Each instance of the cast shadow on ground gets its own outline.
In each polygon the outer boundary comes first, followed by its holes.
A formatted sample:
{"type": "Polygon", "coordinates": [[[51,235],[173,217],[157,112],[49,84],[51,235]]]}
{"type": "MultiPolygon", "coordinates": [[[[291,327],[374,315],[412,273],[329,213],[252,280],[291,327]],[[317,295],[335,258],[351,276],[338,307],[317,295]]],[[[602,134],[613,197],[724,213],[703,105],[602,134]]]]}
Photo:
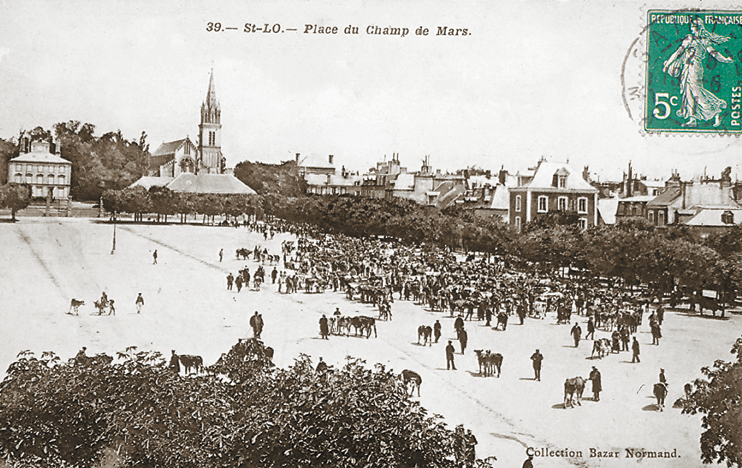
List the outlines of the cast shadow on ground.
{"type": "Polygon", "coordinates": [[[643,411],[659,411],[659,406],[656,404],[649,404],[651,405],[647,405],[642,408],[643,411]]]}

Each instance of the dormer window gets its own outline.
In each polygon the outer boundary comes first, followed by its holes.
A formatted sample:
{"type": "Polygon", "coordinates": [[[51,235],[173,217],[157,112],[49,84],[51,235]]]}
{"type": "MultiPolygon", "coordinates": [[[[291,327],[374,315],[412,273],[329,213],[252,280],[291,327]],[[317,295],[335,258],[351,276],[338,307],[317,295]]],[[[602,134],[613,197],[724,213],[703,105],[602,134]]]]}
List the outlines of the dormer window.
{"type": "Polygon", "coordinates": [[[559,188],[566,188],[567,175],[568,177],[569,173],[563,168],[561,168],[555,172],[552,179],[552,186],[559,188]]]}
{"type": "Polygon", "coordinates": [[[734,214],[730,211],[726,211],[722,213],[721,220],[721,221],[726,224],[734,224],[734,214]]]}

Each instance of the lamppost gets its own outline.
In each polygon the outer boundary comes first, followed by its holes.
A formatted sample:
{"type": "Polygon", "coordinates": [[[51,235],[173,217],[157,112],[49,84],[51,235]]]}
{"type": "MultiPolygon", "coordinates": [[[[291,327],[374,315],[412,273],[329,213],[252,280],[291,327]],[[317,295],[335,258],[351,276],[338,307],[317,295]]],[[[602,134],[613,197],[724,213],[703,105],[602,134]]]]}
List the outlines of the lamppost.
{"type": "Polygon", "coordinates": [[[114,209],[113,216],[113,235],[112,246],[111,255],[113,255],[115,251],[116,245],[116,212],[114,209]]]}

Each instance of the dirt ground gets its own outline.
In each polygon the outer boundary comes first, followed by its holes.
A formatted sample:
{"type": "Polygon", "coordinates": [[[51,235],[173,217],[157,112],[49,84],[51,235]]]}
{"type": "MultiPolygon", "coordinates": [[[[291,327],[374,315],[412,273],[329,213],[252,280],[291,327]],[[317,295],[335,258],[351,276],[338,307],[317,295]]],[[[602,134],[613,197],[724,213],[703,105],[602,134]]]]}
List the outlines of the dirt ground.
{"type": "MultiPolygon", "coordinates": [[[[700,417],[683,415],[671,403],[681,396],[683,384],[701,375],[699,369],[719,359],[729,359],[729,349],[740,333],[740,316],[730,313],[725,321],[676,311],[666,313],[661,344],[653,347],[646,319],[638,331],[642,363],[632,365],[630,353],[613,354],[599,360],[590,358],[592,341],[584,341],[575,349],[567,325],[556,325],[552,314],[543,320],[527,319],[523,327],[511,318],[507,331],[496,331],[479,322],[466,322],[470,342],[464,354],[455,355],[457,371],[445,371],[445,342],[454,338],[453,319],[401,300],[393,303],[393,321],[377,323],[378,338],[335,337],[319,340],[318,319],[338,307],[345,314],[377,315],[375,310],[336,293],[286,295],[277,293],[277,285],[265,284],[261,291],[227,291],[225,276],[247,265],[253,273],[257,263],[235,259],[235,248],[259,245],[280,254],[280,242],[292,236],[281,234],[269,241],[243,228],[184,225],[117,225],[115,254],[111,254],[113,227],[87,219],[21,218],[17,224],[0,224],[0,263],[1,329],[0,368],[5,370],[21,350],[54,351],[63,359],[71,358],[84,345],[89,355],[101,352],[112,354],[132,345],[144,350],[200,355],[210,365],[239,338],[251,336],[248,318],[258,310],[265,320],[264,341],[275,349],[275,364],[286,367],[302,352],[341,367],[347,355],[365,359],[369,365],[379,362],[398,370],[415,369],[423,378],[420,401],[430,412],[442,415],[451,427],[464,422],[478,437],[477,455],[498,457],[497,467],[521,467],[527,449],[582,452],[580,457],[536,457],[534,467],[580,466],[599,467],[623,466],[638,461],[649,467],[700,466],[700,417]],[[588,375],[593,364],[601,371],[604,390],[599,403],[594,401],[588,384],[581,407],[563,409],[563,385],[565,378],[588,375]],[[501,378],[479,376],[474,349],[490,349],[504,356],[501,378]],[[661,367],[665,369],[670,388],[665,412],[657,412],[651,390],[661,367]],[[437,318],[443,324],[442,342],[426,347],[417,345],[417,326],[432,325],[437,318]],[[116,316],[95,316],[92,304],[104,290],[115,302],[116,316]],[[677,453],[678,459],[627,459],[627,448],[677,453]],[[545,357],[541,382],[534,381],[529,357],[537,347],[545,357]],[[71,298],[86,300],[78,316],[67,315],[71,298]],[[137,315],[134,302],[140,291],[146,302],[142,313],[137,315]],[[601,455],[618,452],[618,458],[591,456],[591,448],[601,455]],[[219,262],[218,250],[224,249],[224,261],[219,262]],[[156,266],[151,254],[159,252],[156,266]]],[[[596,338],[608,337],[608,332],[596,332],[596,338]]],[[[578,317],[584,331],[586,319],[578,317]]]]}

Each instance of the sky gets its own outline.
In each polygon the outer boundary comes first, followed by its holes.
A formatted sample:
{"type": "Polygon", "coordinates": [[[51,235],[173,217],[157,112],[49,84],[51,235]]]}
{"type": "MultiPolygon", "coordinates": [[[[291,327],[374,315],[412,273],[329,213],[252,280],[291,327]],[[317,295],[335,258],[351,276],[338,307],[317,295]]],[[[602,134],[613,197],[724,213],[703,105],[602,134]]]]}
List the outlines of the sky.
{"type": "MultiPolygon", "coordinates": [[[[580,172],[586,164],[598,180],[620,179],[630,160],[637,173],[664,180],[676,169],[684,179],[705,173],[717,176],[728,165],[742,178],[739,138],[730,136],[646,135],[641,131],[642,99],[631,99],[630,89],[643,86],[642,35],[648,2],[526,1],[244,1],[208,2],[204,1],[0,0],[0,138],[16,137],[21,130],[72,120],[94,123],[97,135],[120,129],[128,139],[136,139],[145,130],[152,150],[165,141],[197,137],[201,103],[205,98],[212,67],[222,112],[222,150],[230,167],[244,160],[278,163],[300,154],[334,155],[335,163],[362,172],[395,153],[409,170],[419,170],[423,157],[429,154],[432,167],[447,171],[474,165],[495,171],[503,167],[514,173],[534,165],[541,156],[554,161],[567,161],[580,172]],[[408,28],[408,36],[367,34],[368,26],[408,28]],[[282,33],[244,33],[246,23],[278,25],[282,33]],[[337,34],[304,33],[308,26],[338,27],[337,34]],[[468,31],[465,36],[436,35],[441,26],[468,31]],[[220,23],[222,32],[207,31],[209,23],[220,23]],[[358,34],[343,34],[346,26],[358,26],[358,34]],[[418,27],[429,28],[428,36],[414,34],[418,27]]],[[[703,1],[704,10],[729,6],[703,1]]],[[[673,7],[698,5],[679,1],[673,7]]]]}

